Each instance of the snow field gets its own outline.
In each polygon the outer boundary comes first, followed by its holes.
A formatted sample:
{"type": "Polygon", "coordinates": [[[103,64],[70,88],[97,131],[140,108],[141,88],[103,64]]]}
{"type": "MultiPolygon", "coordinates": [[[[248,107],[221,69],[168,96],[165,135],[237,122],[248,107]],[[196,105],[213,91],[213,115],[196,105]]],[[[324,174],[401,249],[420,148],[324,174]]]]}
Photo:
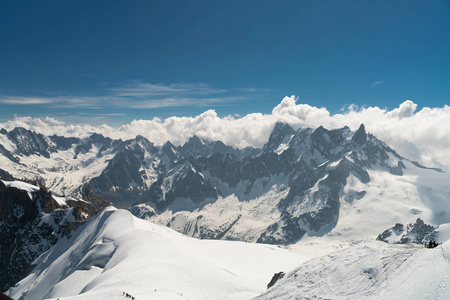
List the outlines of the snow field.
{"type": "Polygon", "coordinates": [[[439,247],[432,249],[426,249],[418,247],[391,245],[380,242],[368,242],[352,247],[334,252],[326,256],[310,260],[288,274],[272,288],[256,299],[362,299],[450,299],[450,240],[439,247]]]}
{"type": "Polygon", "coordinates": [[[275,272],[291,270],[308,259],[275,246],[227,241],[203,240],[187,237],[172,230],[134,217],[127,211],[108,208],[92,219],[75,233],[70,240],[63,239],[54,247],[36,260],[37,267],[28,276],[8,292],[13,298],[32,299],[57,298],[61,299],[119,299],[124,291],[138,299],[249,299],[264,292],[267,284],[275,272]]]}

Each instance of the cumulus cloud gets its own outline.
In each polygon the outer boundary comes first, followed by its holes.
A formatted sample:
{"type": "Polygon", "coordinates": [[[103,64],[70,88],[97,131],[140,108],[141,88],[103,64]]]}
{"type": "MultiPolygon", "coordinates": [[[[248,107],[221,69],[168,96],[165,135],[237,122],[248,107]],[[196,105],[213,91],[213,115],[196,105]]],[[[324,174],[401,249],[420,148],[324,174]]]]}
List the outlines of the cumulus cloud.
{"type": "Polygon", "coordinates": [[[306,127],[316,128],[321,125],[329,129],[340,128],[347,125],[353,130],[357,129],[361,123],[365,124],[366,130],[385,142],[403,156],[430,166],[436,166],[450,169],[450,138],[450,107],[434,108],[426,107],[417,112],[417,104],[410,100],[401,103],[399,107],[391,110],[377,107],[358,107],[354,105],[349,106],[339,113],[333,115],[325,108],[319,108],[306,104],[301,104],[295,96],[286,97],[273,109],[271,114],[254,113],[243,116],[233,116],[219,117],[214,110],[208,110],[196,117],[171,117],[164,119],[155,118],[150,120],[136,120],[118,127],[113,127],[106,125],[99,126],[66,124],[58,120],[48,117],[43,120],[29,117],[17,117],[0,125],[9,131],[18,125],[48,135],[55,134],[69,136],[86,137],[94,131],[113,138],[131,139],[139,134],[158,144],[162,144],[168,140],[176,144],[181,144],[187,141],[194,134],[201,138],[213,140],[220,140],[229,145],[241,148],[248,146],[261,147],[266,143],[272,129],[277,121],[285,122],[289,124],[295,129],[306,127]]]}
{"type": "Polygon", "coordinates": [[[392,117],[404,118],[408,117],[412,117],[417,108],[417,104],[416,104],[410,100],[406,100],[406,101],[402,103],[399,107],[387,113],[387,116],[392,117]]]}

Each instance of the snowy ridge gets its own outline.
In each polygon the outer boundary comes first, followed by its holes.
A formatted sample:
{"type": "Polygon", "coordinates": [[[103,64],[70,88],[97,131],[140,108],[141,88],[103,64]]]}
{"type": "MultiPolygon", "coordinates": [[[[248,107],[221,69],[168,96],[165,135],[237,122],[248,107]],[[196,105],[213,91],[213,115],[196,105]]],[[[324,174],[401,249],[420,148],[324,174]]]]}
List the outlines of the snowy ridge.
{"type": "Polygon", "coordinates": [[[36,267],[28,276],[6,293],[16,299],[38,299],[49,298],[70,299],[123,299],[122,293],[126,292],[140,299],[249,299],[263,292],[272,275],[280,269],[290,270],[307,259],[274,246],[225,241],[204,241],[184,236],[167,228],[138,219],[127,211],[107,208],[76,231],[72,238],[59,241],[57,245],[42,255],[35,261],[36,267]]]}
{"type": "Polygon", "coordinates": [[[33,261],[45,251],[49,249],[64,236],[69,236],[73,229],[92,216],[108,204],[104,199],[96,199],[96,195],[91,190],[87,189],[88,193],[84,195],[85,200],[68,197],[56,197],[44,187],[39,187],[19,181],[0,181],[0,234],[1,238],[0,257],[0,290],[4,291],[26,275],[30,270],[33,261]]]}
{"type": "Polygon", "coordinates": [[[321,258],[313,259],[303,264],[288,274],[272,288],[263,295],[256,298],[261,300],[276,299],[410,299],[450,299],[450,240],[436,248],[429,249],[407,246],[393,246],[380,242],[363,243],[359,245],[335,252],[321,258]]]}

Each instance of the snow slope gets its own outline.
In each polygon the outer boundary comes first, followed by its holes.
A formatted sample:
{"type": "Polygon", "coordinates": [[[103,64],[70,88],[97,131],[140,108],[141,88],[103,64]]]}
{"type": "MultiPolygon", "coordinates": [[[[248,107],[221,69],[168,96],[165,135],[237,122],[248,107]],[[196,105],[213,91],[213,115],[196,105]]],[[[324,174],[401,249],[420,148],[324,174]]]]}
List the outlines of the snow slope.
{"type": "Polygon", "coordinates": [[[446,223],[450,223],[450,185],[450,174],[437,172],[433,170],[418,168],[410,162],[404,161],[406,167],[403,176],[394,175],[375,168],[368,171],[371,179],[369,183],[362,183],[351,174],[341,194],[339,218],[335,226],[327,235],[334,240],[360,240],[368,238],[375,238],[380,233],[398,223],[406,224],[415,222],[417,218],[421,218],[425,223],[437,226],[446,223]],[[364,192],[362,198],[357,195],[364,192]]]}
{"type": "Polygon", "coordinates": [[[368,242],[342,250],[334,252],[324,257],[313,259],[300,266],[294,271],[288,274],[272,288],[263,295],[256,298],[260,300],[277,299],[412,299],[450,299],[450,241],[448,241],[434,249],[406,246],[394,246],[379,242],[368,242]]]}
{"type": "Polygon", "coordinates": [[[187,237],[172,230],[134,217],[128,211],[115,209],[111,207],[104,210],[77,230],[69,240],[63,239],[35,261],[36,267],[28,276],[6,293],[14,299],[40,299],[49,298],[70,299],[124,299],[122,292],[130,294],[137,299],[248,299],[264,292],[267,284],[275,272],[291,270],[308,259],[275,246],[227,241],[203,240],[187,237]]]}

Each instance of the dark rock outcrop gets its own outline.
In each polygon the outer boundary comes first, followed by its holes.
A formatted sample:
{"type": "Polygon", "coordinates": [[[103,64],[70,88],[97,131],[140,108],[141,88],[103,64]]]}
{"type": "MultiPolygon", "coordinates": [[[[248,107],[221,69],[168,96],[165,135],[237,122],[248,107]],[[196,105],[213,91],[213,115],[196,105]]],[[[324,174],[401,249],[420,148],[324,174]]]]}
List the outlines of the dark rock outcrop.
{"type": "Polygon", "coordinates": [[[148,199],[156,204],[156,208],[159,210],[163,210],[176,199],[189,199],[195,203],[199,203],[208,198],[213,199],[217,199],[218,195],[217,191],[196,169],[189,161],[185,161],[184,163],[177,166],[159,178],[151,187],[148,194],[148,199]]]}
{"type": "Polygon", "coordinates": [[[11,131],[7,133],[8,139],[14,143],[17,147],[16,154],[28,156],[31,155],[39,155],[48,158],[50,157],[50,153],[56,151],[55,147],[49,143],[50,139],[41,134],[39,134],[21,127],[16,127],[11,131]]]}
{"type": "Polygon", "coordinates": [[[120,140],[113,140],[100,134],[94,133],[86,139],[79,142],[78,143],[78,144],[75,148],[75,158],[81,153],[83,154],[88,152],[92,149],[94,145],[99,149],[98,152],[97,156],[101,156],[103,152],[107,150],[115,147],[121,144],[123,142],[120,140]]]}
{"type": "Polygon", "coordinates": [[[384,232],[378,235],[377,240],[389,243],[390,242],[396,244],[407,244],[411,243],[418,244],[423,244],[429,241],[435,239],[435,232],[434,232],[436,228],[431,225],[425,224],[419,217],[415,223],[409,223],[406,227],[402,224],[398,223],[393,227],[384,231],[384,232]]]}
{"type": "MultiPolygon", "coordinates": [[[[102,208],[107,206],[108,202],[97,200],[93,202],[70,200],[60,204],[44,186],[33,188],[29,191],[5,185],[4,181],[0,181],[0,234],[1,238],[0,249],[0,290],[5,291],[29,273],[33,269],[32,263],[38,256],[50,248],[62,237],[68,235],[81,224],[81,222],[91,217],[102,208]]],[[[86,199],[92,200],[92,192],[86,199]]]]}
{"type": "Polygon", "coordinates": [[[52,135],[49,139],[55,143],[57,148],[61,150],[66,150],[70,149],[73,145],[77,144],[81,141],[80,140],[79,138],[71,137],[66,137],[62,136],[52,135]]]}
{"type": "Polygon", "coordinates": [[[262,151],[263,152],[273,152],[277,150],[283,142],[288,143],[293,135],[295,134],[295,130],[292,127],[285,123],[279,122],[277,122],[274,128],[269,137],[269,139],[267,143],[263,146],[262,151]]]}
{"type": "Polygon", "coordinates": [[[276,284],[277,281],[281,279],[285,276],[285,273],[283,272],[277,272],[279,273],[275,273],[272,278],[270,282],[268,283],[267,287],[268,289],[276,284]]]}
{"type": "Polygon", "coordinates": [[[3,180],[10,181],[14,180],[14,177],[8,172],[2,169],[0,169],[0,180],[3,180]]]}

